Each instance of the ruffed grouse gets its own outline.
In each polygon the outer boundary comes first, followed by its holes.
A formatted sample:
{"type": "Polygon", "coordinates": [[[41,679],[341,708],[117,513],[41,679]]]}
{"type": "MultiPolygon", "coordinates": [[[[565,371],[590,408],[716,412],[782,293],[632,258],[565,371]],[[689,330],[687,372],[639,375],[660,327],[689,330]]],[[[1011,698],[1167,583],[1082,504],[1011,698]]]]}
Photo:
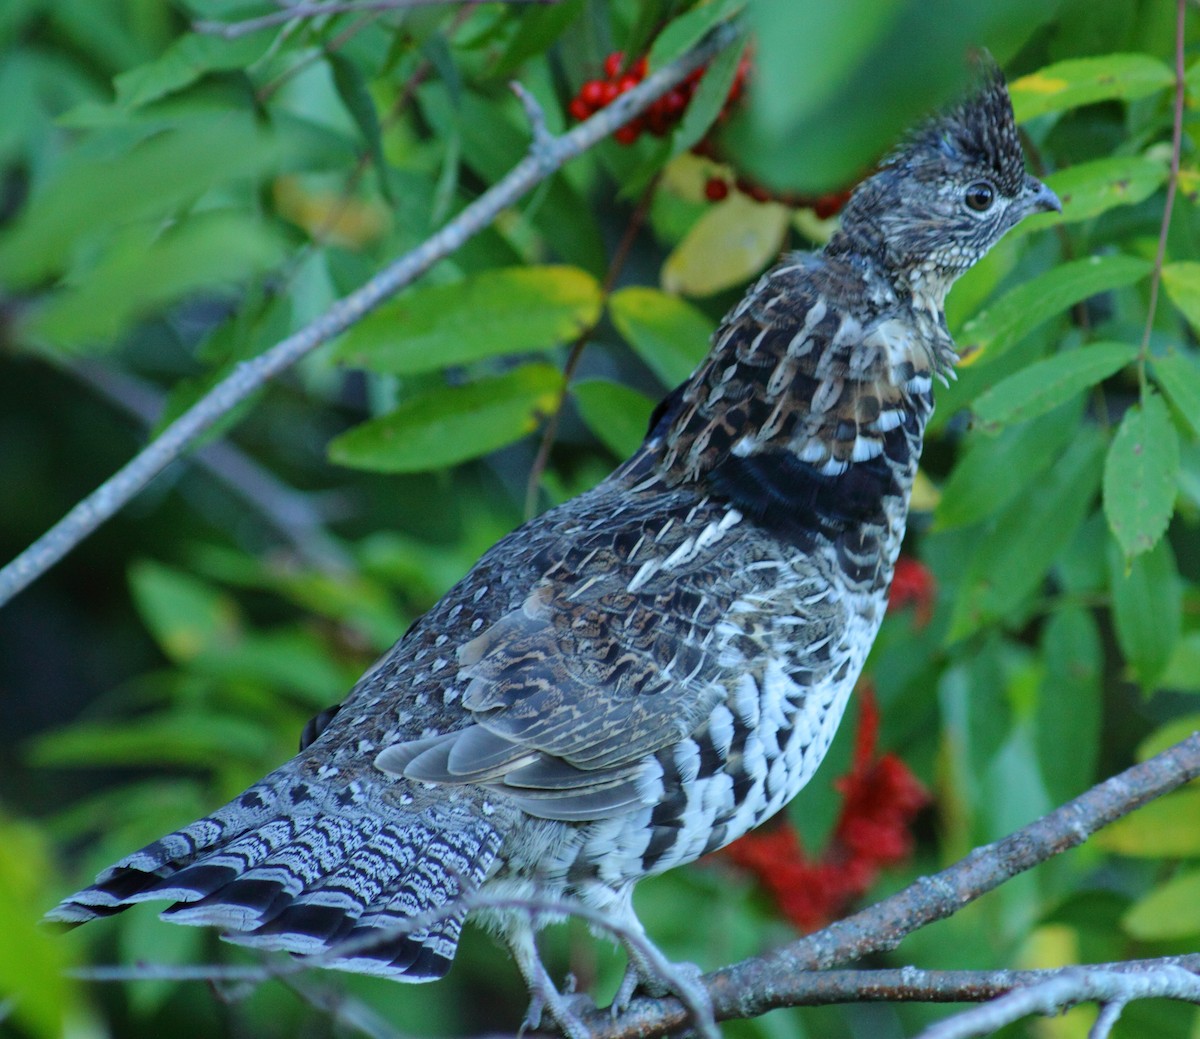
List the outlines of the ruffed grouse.
{"type": "MultiPolygon", "coordinates": [[[[574,897],[638,930],[630,899],[635,882],[720,848],[770,816],[797,794],[823,759],[882,618],[932,400],[932,378],[947,375],[958,356],[945,324],[942,302],[952,283],[1024,216],[1060,207],[1055,194],[1026,172],[1004,81],[992,70],[969,98],[917,130],[848,200],[839,230],[820,253],[792,255],[764,276],[722,322],[706,361],[657,409],[644,445],[603,483],[505,536],[361,678],[337,713],[311,726],[301,753],[216,812],[126,857],[48,915],[77,924],[152,898],[171,900],[166,920],[221,928],[235,943],[321,956],[320,965],[414,981],[437,979],[452,963],[469,895],[574,897]]],[[[544,1004],[571,1033],[580,1029],[539,962],[529,913],[491,908],[481,915],[507,940],[534,996],[533,1023],[544,1004]]],[[[657,981],[634,947],[619,1001],[627,1002],[636,980],[657,981]]]]}

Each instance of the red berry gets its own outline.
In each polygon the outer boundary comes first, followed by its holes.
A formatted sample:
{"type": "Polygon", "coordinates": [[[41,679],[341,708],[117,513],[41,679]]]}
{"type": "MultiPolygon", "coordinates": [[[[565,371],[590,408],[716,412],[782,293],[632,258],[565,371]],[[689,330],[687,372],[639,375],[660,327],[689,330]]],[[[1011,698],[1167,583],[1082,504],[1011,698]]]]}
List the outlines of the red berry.
{"type": "Polygon", "coordinates": [[[617,141],[624,145],[630,145],[634,143],[642,132],[640,127],[631,122],[624,125],[619,128],[614,132],[614,136],[617,141]]]}
{"type": "Polygon", "coordinates": [[[599,80],[589,80],[582,85],[578,95],[581,100],[594,110],[604,106],[604,83],[599,80]]]}
{"type": "Polygon", "coordinates": [[[609,81],[601,82],[601,93],[603,100],[601,107],[608,105],[617,97],[619,92],[616,83],[609,81]]]}
{"type": "Polygon", "coordinates": [[[627,74],[620,77],[617,81],[616,85],[618,93],[622,94],[630,90],[638,85],[641,80],[636,76],[631,74],[627,74]]]}
{"type": "Polygon", "coordinates": [[[714,202],[720,201],[726,198],[729,193],[729,185],[724,179],[717,177],[709,177],[705,184],[704,192],[707,199],[714,202]]]}
{"type": "Polygon", "coordinates": [[[585,102],[581,98],[576,97],[569,103],[568,110],[571,116],[578,121],[583,121],[590,117],[593,113],[593,109],[585,102]]]}
{"type": "Polygon", "coordinates": [[[612,78],[618,75],[622,67],[624,60],[624,53],[621,51],[615,51],[607,56],[604,62],[604,68],[606,75],[612,78]]]}
{"type": "Polygon", "coordinates": [[[643,56],[636,61],[632,69],[633,74],[640,80],[646,76],[648,69],[648,62],[647,57],[643,56]]]}
{"type": "Polygon", "coordinates": [[[680,115],[687,106],[689,99],[686,93],[677,87],[670,90],[661,100],[667,112],[674,116],[680,115]]]}
{"type": "Polygon", "coordinates": [[[659,106],[652,106],[644,115],[645,122],[648,130],[656,136],[664,136],[670,129],[674,122],[659,106]]]}

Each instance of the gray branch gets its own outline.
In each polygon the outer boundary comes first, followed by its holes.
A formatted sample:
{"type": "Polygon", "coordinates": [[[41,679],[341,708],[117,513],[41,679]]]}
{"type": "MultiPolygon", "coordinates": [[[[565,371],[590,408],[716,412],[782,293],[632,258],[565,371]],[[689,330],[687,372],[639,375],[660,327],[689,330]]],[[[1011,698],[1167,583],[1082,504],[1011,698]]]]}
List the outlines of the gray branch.
{"type": "MultiPolygon", "coordinates": [[[[813,985],[822,986],[819,972],[873,953],[895,949],[906,935],[955,912],[1013,877],[1083,842],[1098,830],[1163,795],[1200,776],[1200,733],[1196,733],[1169,749],[1101,783],[1047,815],[998,842],[977,848],[962,860],[933,876],[923,877],[901,891],[822,930],[762,956],[711,973],[705,977],[717,1020],[757,1016],[775,1008],[809,1003],[813,985]]],[[[617,1021],[600,1012],[583,1017],[595,1039],[635,1039],[668,1034],[687,1023],[687,1010],[673,997],[636,999],[617,1021]]],[[[990,998],[994,992],[974,998],[990,998]]]]}
{"type": "MultiPolygon", "coordinates": [[[[325,518],[316,495],[306,494],[286,484],[272,472],[227,441],[219,440],[201,447],[195,452],[194,461],[260,513],[293,547],[308,563],[330,573],[343,573],[352,566],[351,556],[324,527],[325,518]]],[[[165,398],[155,387],[133,376],[116,371],[98,362],[81,359],[63,369],[147,426],[153,425],[162,413],[165,398]]]]}
{"type": "MultiPolygon", "coordinates": [[[[1100,828],[1200,776],[1200,732],[1103,783],[1005,839],[977,849],[961,861],[852,916],[778,950],[704,976],[714,1020],[755,1017],[777,1007],[865,1002],[990,1002],[962,1026],[963,1013],[936,1027],[996,1028],[1020,1017],[1085,1001],[1100,1001],[1103,1011],[1096,1027],[1107,1029],[1131,999],[1158,997],[1200,1001],[1200,954],[1032,971],[923,970],[911,967],[882,970],[837,970],[828,968],[897,946],[905,935],[953,913],[1015,875],[1080,844],[1100,828]],[[999,1003],[998,1018],[984,1015],[999,1003]]],[[[321,957],[273,962],[251,968],[151,966],[86,968],[72,973],[95,982],[155,979],[202,980],[252,987],[275,977],[284,979],[319,964],[321,957]]],[[[402,931],[427,927],[448,914],[499,907],[538,914],[574,915],[647,953],[653,948],[643,934],[574,901],[498,898],[484,890],[404,922],[402,931]]],[[[673,997],[637,999],[619,1019],[600,1009],[580,1016],[594,1039],[651,1039],[693,1024],[694,1011],[673,997]]],[[[333,958],[369,947],[377,938],[350,939],[327,954],[333,958]]],[[[983,1034],[978,1031],[933,1031],[920,1039],[938,1039],[983,1034]]],[[[1107,1032],[1093,1029],[1093,1039],[1105,1039],[1107,1032]]],[[[669,966],[663,976],[678,981],[669,966]]],[[[662,969],[655,949],[655,969],[662,969]]]]}
{"type": "MultiPolygon", "coordinates": [[[[304,18],[314,18],[348,13],[381,12],[410,9],[421,6],[437,6],[460,5],[464,0],[348,0],[341,2],[334,1],[329,3],[311,2],[282,3],[283,10],[266,15],[233,23],[203,20],[194,23],[193,28],[195,32],[232,39],[304,18]]],[[[502,0],[506,3],[554,4],[559,0],[502,0]]]]}
{"type": "Polygon", "coordinates": [[[1102,1006],[1101,1013],[1089,1034],[1089,1039],[1106,1039],[1125,1004],[1138,999],[1165,998],[1200,1003],[1200,976],[1179,965],[1164,963],[1140,972],[1110,970],[1099,968],[1069,968],[1046,980],[1012,991],[989,1002],[944,1020],[924,1031],[917,1039],[965,1039],[992,1034],[1007,1025],[1032,1014],[1051,1015],[1084,1002],[1099,1002],[1102,1006]]]}
{"type": "Polygon", "coordinates": [[[739,37],[732,23],[723,23],[688,53],[656,72],[583,123],[561,136],[536,138],[525,159],[442,228],[300,330],[235,369],[106,482],[72,508],[67,515],[0,571],[0,606],[51,567],[141,491],[159,473],[193,444],[196,438],[253,393],[308,354],[339,335],[487,227],[503,212],[569,161],[599,143],[739,37]]]}

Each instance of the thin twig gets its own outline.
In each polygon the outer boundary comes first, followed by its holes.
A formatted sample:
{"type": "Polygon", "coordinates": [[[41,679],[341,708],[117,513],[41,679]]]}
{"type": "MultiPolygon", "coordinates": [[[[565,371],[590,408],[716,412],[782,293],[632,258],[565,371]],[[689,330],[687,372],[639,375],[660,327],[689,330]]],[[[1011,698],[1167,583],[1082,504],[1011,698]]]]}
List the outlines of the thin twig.
{"type": "Polygon", "coordinates": [[[1049,1015],[1083,1002],[1098,1002],[1117,1007],[1116,1012],[1102,1015],[1102,1031],[1091,1032],[1098,1039],[1106,1037],[1122,1007],[1130,1001],[1149,998],[1166,998],[1200,1003],[1200,976],[1178,966],[1164,965],[1144,972],[1117,972],[1084,968],[1073,968],[1062,971],[1058,976],[1012,992],[940,1022],[921,1033],[918,1039],[964,1039],[991,1034],[1024,1017],[1034,1014],[1049,1015]]]}
{"type": "Polygon", "coordinates": [[[1186,0],[1177,0],[1175,47],[1175,85],[1171,158],[1164,207],[1150,288],[1147,316],[1138,357],[1139,382],[1144,393],[1146,385],[1146,364],[1160,290],[1169,229],[1178,182],[1180,166],[1186,86],[1185,43],[1186,0]]]}
{"type": "MultiPolygon", "coordinates": [[[[811,973],[896,947],[907,934],[949,916],[1014,876],[1082,843],[1093,833],[1144,804],[1200,776],[1200,733],[1196,733],[1165,751],[1109,779],[1001,841],[975,849],[962,860],[934,876],[920,878],[910,886],[872,906],[770,953],[712,973],[705,977],[717,1019],[752,1017],[782,1006],[796,1005],[811,973]]],[[[667,1034],[686,1022],[686,1010],[672,997],[636,999],[617,1022],[599,1013],[583,1017],[595,1039],[634,1039],[667,1034]]]]}
{"type": "Polygon", "coordinates": [[[601,141],[730,44],[740,35],[734,25],[726,22],[712,31],[698,46],[655,73],[573,130],[535,147],[507,175],[416,248],[396,260],[354,292],[335,302],[324,314],[253,359],[242,363],[105,483],[72,508],[68,514],[0,572],[0,605],[8,601],[115,513],[219,419],[270,380],[325,343],[336,337],[489,225],[500,214],[566,163],[601,141]]]}
{"type": "MultiPolygon", "coordinates": [[[[536,513],[539,487],[555,442],[572,380],[581,361],[584,350],[595,333],[596,322],[579,334],[572,345],[563,368],[562,384],[554,407],[547,418],[537,453],[531,466],[526,485],[525,518],[530,519],[536,513]]],[[[660,179],[656,174],[642,192],[610,261],[601,286],[601,299],[606,302],[612,293],[634,243],[644,223],[660,179]]]]}
{"type": "MultiPolygon", "coordinates": [[[[260,513],[293,547],[300,556],[316,567],[332,573],[344,573],[353,565],[350,555],[326,529],[317,498],[289,486],[272,472],[227,441],[221,440],[200,447],[193,456],[195,462],[260,513]]],[[[162,414],[165,402],[163,394],[146,382],[93,361],[81,360],[63,369],[147,426],[152,426],[162,414]]]]}
{"type": "MultiPolygon", "coordinates": [[[[217,21],[201,20],[193,23],[193,30],[198,33],[219,36],[226,39],[232,39],[299,19],[351,13],[404,10],[422,6],[445,6],[461,3],[463,0],[346,0],[346,2],[314,3],[299,3],[287,4],[282,10],[258,17],[231,23],[217,21]]],[[[501,0],[509,4],[553,4],[559,0],[501,0]]]]}

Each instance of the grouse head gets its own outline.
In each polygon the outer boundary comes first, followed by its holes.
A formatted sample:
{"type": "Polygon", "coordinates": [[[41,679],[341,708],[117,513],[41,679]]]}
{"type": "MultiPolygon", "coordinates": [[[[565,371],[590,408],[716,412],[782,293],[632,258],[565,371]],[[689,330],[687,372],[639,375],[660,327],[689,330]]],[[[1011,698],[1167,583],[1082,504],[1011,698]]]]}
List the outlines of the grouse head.
{"type": "Polygon", "coordinates": [[[1039,211],[1062,211],[1056,194],[1025,170],[1023,152],[1016,128],[1011,103],[1001,72],[987,59],[980,61],[977,86],[963,101],[921,124],[870,179],[861,184],[843,210],[841,233],[830,249],[874,252],[884,268],[910,281],[915,297],[927,297],[938,311],[951,284],[1024,217],[1039,211]]]}

